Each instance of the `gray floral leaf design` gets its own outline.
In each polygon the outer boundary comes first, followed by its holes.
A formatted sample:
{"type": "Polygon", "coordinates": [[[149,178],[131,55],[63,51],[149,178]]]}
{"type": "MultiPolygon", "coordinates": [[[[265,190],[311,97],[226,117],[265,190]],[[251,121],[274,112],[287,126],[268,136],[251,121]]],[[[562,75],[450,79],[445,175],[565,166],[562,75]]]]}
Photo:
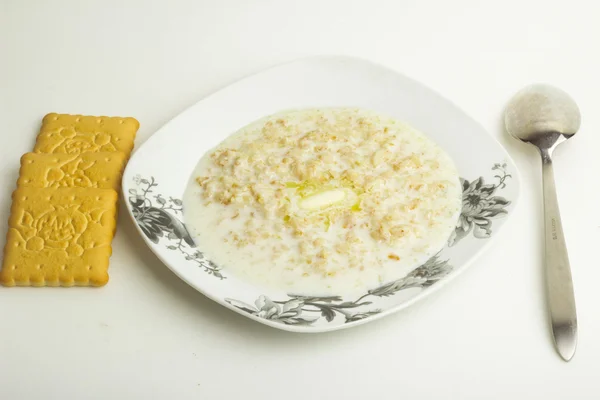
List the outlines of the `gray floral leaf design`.
{"type": "Polygon", "coordinates": [[[328,321],[326,322],[330,322],[335,318],[336,314],[334,310],[328,307],[322,307],[321,310],[321,316],[326,317],[324,318],[328,321]]]}
{"type": "Polygon", "coordinates": [[[289,297],[308,303],[320,302],[324,303],[328,303],[341,302],[343,297],[339,296],[306,296],[294,294],[290,294],[289,297]]]}
{"type": "Polygon", "coordinates": [[[225,299],[226,302],[242,310],[258,317],[279,322],[290,325],[307,325],[312,323],[320,317],[316,316],[307,317],[302,315],[302,302],[298,300],[294,299],[289,300],[281,304],[274,302],[265,295],[261,295],[255,302],[255,306],[233,299],[225,299]]]}
{"type": "Polygon", "coordinates": [[[416,287],[425,288],[430,286],[440,280],[451,272],[452,266],[448,264],[448,260],[440,261],[436,255],[401,279],[389,283],[369,291],[368,294],[373,296],[382,297],[387,297],[396,294],[398,291],[416,287]]]}
{"type": "Polygon", "coordinates": [[[448,274],[452,269],[447,260],[441,262],[436,255],[403,278],[369,291],[354,301],[344,301],[341,296],[307,296],[288,294],[289,299],[284,301],[273,301],[263,294],[256,300],[254,306],[234,299],[224,299],[230,304],[244,311],[259,317],[280,322],[289,325],[309,325],[323,318],[327,322],[331,322],[339,317],[343,317],[345,323],[353,322],[367,318],[380,313],[381,309],[364,309],[373,302],[364,300],[370,296],[379,297],[391,296],[402,290],[418,287],[424,289],[434,284],[448,274]]]}
{"type": "Polygon", "coordinates": [[[498,172],[494,177],[498,180],[496,184],[486,184],[484,178],[480,177],[471,182],[465,179],[461,179],[463,191],[462,210],[457,225],[448,242],[448,246],[453,246],[472,232],[474,237],[480,239],[490,238],[492,231],[492,219],[504,216],[508,213],[507,207],[511,202],[500,196],[494,196],[497,191],[506,187],[506,180],[512,176],[506,172],[506,164],[495,164],[492,169],[498,172]]]}
{"type": "Polygon", "coordinates": [[[137,176],[133,178],[139,189],[129,189],[129,201],[131,205],[135,221],[148,239],[157,245],[162,240],[168,240],[167,249],[181,252],[186,260],[194,262],[208,273],[221,280],[226,278],[219,272],[220,268],[211,261],[205,259],[203,253],[197,250],[191,251],[196,246],[183,222],[176,216],[183,211],[181,200],[168,197],[168,202],[162,194],[150,195],[158,185],[153,177],[148,179],[137,176]]]}
{"type": "Polygon", "coordinates": [[[160,194],[153,196],[157,204],[155,205],[148,194],[153,192],[153,189],[158,185],[152,176],[151,181],[137,177],[133,179],[140,187],[141,193],[134,189],[129,190],[130,195],[129,200],[133,210],[133,214],[136,221],[146,236],[153,242],[157,244],[162,236],[184,240],[189,247],[196,247],[185,226],[172,212],[177,213],[182,213],[182,207],[167,207],[166,202],[160,194]]]}
{"type": "Polygon", "coordinates": [[[176,205],[177,206],[182,206],[183,204],[183,202],[179,199],[175,199],[171,197],[169,197],[169,201],[176,205]]]}
{"type": "Polygon", "coordinates": [[[225,299],[228,303],[242,310],[251,314],[258,315],[259,310],[253,306],[238,300],[232,299],[225,299]]]}
{"type": "Polygon", "coordinates": [[[368,311],[361,313],[357,313],[350,316],[346,318],[346,322],[352,322],[361,320],[377,314],[381,312],[380,308],[375,310],[368,311]]]}

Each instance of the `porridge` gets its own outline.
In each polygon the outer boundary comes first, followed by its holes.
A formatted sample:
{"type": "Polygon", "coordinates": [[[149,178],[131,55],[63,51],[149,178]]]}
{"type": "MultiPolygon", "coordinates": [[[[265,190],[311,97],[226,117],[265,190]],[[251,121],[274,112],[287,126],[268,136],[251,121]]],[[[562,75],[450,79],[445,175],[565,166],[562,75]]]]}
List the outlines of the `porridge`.
{"type": "Polygon", "coordinates": [[[430,139],[406,124],[371,111],[344,108],[293,110],[274,115],[248,125],[229,137],[202,157],[193,173],[184,197],[184,218],[190,233],[207,257],[240,279],[294,293],[311,295],[344,294],[363,291],[404,276],[442,248],[455,226],[461,206],[461,188],[457,171],[450,157],[430,139]]]}

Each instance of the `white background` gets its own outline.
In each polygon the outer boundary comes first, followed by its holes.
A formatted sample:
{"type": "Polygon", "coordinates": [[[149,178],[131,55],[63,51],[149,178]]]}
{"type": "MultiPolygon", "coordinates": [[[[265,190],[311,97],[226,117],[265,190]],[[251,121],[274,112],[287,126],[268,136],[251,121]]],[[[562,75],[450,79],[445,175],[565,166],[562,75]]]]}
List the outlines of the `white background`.
{"type": "Polygon", "coordinates": [[[362,399],[600,399],[600,266],[595,253],[600,246],[599,194],[597,150],[600,144],[600,6],[594,1],[473,0],[433,1],[401,0],[379,1],[322,0],[282,1],[251,0],[193,1],[54,1],[0,0],[0,238],[6,232],[10,195],[15,186],[20,155],[31,150],[42,116],[49,112],[135,116],[141,123],[137,146],[168,120],[201,98],[239,78],[280,62],[315,54],[349,54],[379,62],[419,80],[454,101],[500,139],[514,157],[523,175],[523,194],[511,221],[499,235],[495,246],[450,285],[403,312],[357,328],[321,335],[291,334],[263,326],[216,305],[183,283],[156,259],[142,242],[122,207],[111,263],[111,281],[104,289],[0,289],[0,397],[4,399],[362,399]],[[571,364],[564,363],[554,352],[548,330],[543,297],[540,177],[537,153],[505,136],[500,117],[508,98],[523,85],[537,81],[553,83],[568,91],[579,103],[584,117],[580,134],[556,153],[556,176],[573,273],[580,325],[579,348],[571,364]]]}

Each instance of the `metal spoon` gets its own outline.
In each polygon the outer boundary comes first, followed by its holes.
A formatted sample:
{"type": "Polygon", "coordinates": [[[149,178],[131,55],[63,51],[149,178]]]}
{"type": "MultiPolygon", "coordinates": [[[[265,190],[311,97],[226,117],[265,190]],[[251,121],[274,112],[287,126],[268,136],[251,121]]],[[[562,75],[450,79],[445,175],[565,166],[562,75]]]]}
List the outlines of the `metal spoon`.
{"type": "Polygon", "coordinates": [[[532,85],[518,92],[509,103],[505,113],[505,123],[507,131],[515,138],[535,146],[539,149],[542,159],[543,187],[545,222],[545,262],[547,299],[554,340],[557,351],[565,361],[569,361],[575,353],[577,342],[577,319],[573,287],[567,251],[558,207],[552,163],[552,155],[557,146],[573,136],[580,126],[580,112],[574,100],[562,90],[546,85],[532,85]]]}

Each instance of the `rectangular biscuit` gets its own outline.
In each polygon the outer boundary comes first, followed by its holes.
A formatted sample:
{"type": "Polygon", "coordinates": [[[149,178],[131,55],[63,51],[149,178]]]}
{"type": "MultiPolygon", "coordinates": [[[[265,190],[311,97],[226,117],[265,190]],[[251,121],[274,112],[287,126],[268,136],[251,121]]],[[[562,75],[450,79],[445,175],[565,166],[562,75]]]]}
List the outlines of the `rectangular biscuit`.
{"type": "Polygon", "coordinates": [[[45,116],[33,152],[40,153],[50,153],[55,154],[59,153],[76,154],[87,152],[112,152],[119,151],[125,153],[128,158],[134,146],[135,136],[140,124],[136,119],[129,117],[125,118],[115,117],[103,117],[62,114],[50,113],[45,116]]]}
{"type": "Polygon", "coordinates": [[[119,190],[120,186],[122,173],[127,161],[125,153],[117,152],[100,152],[98,153],[61,154],[27,153],[22,156],[20,174],[18,181],[18,187],[25,187],[52,188],[70,187],[112,189],[119,190]]]}
{"type": "Polygon", "coordinates": [[[101,286],[107,283],[109,260],[112,251],[111,244],[116,225],[116,214],[117,192],[111,189],[49,188],[22,187],[14,192],[3,263],[0,273],[0,283],[6,286],[101,286]]]}

